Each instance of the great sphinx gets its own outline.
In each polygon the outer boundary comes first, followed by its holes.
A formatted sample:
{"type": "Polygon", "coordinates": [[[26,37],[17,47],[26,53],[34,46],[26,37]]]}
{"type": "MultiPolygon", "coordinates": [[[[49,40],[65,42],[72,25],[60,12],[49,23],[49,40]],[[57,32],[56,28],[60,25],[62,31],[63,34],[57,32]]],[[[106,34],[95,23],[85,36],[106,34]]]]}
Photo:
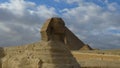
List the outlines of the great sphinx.
{"type": "MultiPolygon", "coordinates": [[[[72,50],[72,47],[74,46],[75,48],[73,48],[73,50],[76,49],[76,47],[75,46],[77,46],[77,45],[73,45],[72,46],[68,44],[74,44],[70,42],[72,41],[72,38],[73,37],[74,37],[74,34],[72,34],[71,38],[67,36],[70,36],[66,34],[68,34],[72,32],[66,27],[64,21],[60,18],[58,18],[54,17],[56,18],[51,18],[46,21],[41,30],[41,41],[30,44],[25,45],[21,46],[17,46],[7,47],[3,48],[4,53],[4,57],[1,58],[1,67],[4,68],[80,68],[80,64],[78,64],[76,60],[73,56],[70,50],[72,50]]],[[[77,44],[80,46],[79,49],[83,46],[84,46],[84,45],[85,44],[80,41],[83,45],[82,45],[77,44]]],[[[76,39],[76,37],[74,38],[73,39],[75,39],[76,39]]],[[[75,41],[73,40],[73,41],[74,43],[75,41]]]]}
{"type": "MultiPolygon", "coordinates": [[[[41,34],[42,40],[47,41],[51,39],[54,40],[54,39],[58,39],[59,37],[59,41],[63,41],[61,42],[65,43],[66,46],[71,50],[79,50],[83,48],[85,45],[86,47],[86,44],[80,40],[77,36],[74,36],[76,35],[72,33],[65,25],[64,21],[60,18],[50,18],[50,20],[49,18],[43,26],[41,30],[41,34]]],[[[92,50],[92,48],[88,45],[89,46],[88,50],[92,50]]]]}

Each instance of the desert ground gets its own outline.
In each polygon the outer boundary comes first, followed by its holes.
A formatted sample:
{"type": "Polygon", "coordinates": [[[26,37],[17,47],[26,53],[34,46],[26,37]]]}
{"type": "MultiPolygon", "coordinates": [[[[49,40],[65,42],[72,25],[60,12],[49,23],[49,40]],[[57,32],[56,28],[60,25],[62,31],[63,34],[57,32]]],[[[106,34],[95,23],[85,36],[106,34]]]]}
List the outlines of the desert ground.
{"type": "Polygon", "coordinates": [[[119,49],[117,50],[93,50],[89,51],[89,50],[76,51],[72,51],[73,56],[76,58],[81,67],[92,67],[90,68],[94,67],[97,68],[95,67],[100,68],[119,68],[120,66],[120,50],[119,49]]]}

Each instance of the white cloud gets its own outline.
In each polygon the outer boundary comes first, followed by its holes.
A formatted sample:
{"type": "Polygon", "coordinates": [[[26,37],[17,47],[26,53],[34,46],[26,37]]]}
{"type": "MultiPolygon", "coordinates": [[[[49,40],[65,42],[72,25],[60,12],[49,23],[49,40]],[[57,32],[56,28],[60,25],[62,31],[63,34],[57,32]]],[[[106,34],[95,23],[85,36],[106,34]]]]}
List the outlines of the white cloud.
{"type": "Polygon", "coordinates": [[[0,3],[0,15],[1,13],[0,18],[0,46],[18,45],[27,44],[27,43],[31,43],[40,39],[40,36],[39,31],[42,24],[47,18],[51,17],[56,15],[55,8],[51,7],[48,7],[44,5],[36,5],[35,3],[23,0],[11,0],[8,2],[0,3]]]}
{"type": "Polygon", "coordinates": [[[10,32],[11,30],[2,23],[0,23],[0,28],[1,30],[6,32],[10,32]]]}
{"type": "Polygon", "coordinates": [[[37,7],[37,11],[34,12],[38,15],[38,16],[47,18],[54,17],[56,15],[57,15],[55,11],[55,8],[51,7],[48,7],[44,5],[39,5],[41,6],[37,7]]]}
{"type": "Polygon", "coordinates": [[[108,9],[112,11],[116,11],[115,5],[116,5],[114,2],[112,5],[111,3],[108,7],[108,9]]]}
{"type": "Polygon", "coordinates": [[[10,0],[10,2],[7,2],[0,4],[0,8],[5,9],[13,13],[14,14],[22,16],[23,15],[25,10],[30,7],[35,6],[35,3],[30,2],[26,2],[23,0],[10,0]]]}

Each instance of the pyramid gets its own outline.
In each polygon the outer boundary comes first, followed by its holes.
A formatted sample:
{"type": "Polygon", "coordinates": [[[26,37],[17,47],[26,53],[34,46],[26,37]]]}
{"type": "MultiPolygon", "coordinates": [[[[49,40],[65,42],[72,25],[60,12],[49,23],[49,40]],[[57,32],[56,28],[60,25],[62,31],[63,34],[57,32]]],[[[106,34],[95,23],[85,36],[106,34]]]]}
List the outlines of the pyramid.
{"type": "Polygon", "coordinates": [[[79,50],[86,44],[80,40],[76,35],[75,37],[75,33],[74,35],[66,26],[65,30],[66,28],[66,32],[64,33],[66,33],[65,38],[65,43],[68,47],[70,50],[79,50]]]}
{"type": "Polygon", "coordinates": [[[41,37],[42,37],[40,42],[37,42],[35,43],[22,46],[5,47],[4,49],[5,55],[2,59],[1,68],[80,68],[80,66],[76,60],[73,56],[70,50],[66,44],[65,39],[65,37],[66,33],[65,35],[66,28],[65,30],[65,25],[64,21],[60,18],[51,18],[50,20],[49,18],[43,26],[41,30],[41,37]]]}
{"type": "Polygon", "coordinates": [[[90,46],[86,44],[87,45],[85,45],[79,50],[93,50],[90,46]]]}

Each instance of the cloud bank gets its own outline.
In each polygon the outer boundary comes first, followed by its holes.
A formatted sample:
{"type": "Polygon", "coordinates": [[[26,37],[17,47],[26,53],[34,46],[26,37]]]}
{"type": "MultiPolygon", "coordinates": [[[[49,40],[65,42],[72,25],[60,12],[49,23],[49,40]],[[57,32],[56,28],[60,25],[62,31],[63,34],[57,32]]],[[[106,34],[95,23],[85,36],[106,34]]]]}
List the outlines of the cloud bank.
{"type": "Polygon", "coordinates": [[[119,48],[120,48],[120,22],[119,24],[120,20],[120,6],[119,4],[115,2],[111,2],[111,3],[107,0],[97,0],[102,4],[98,4],[92,0],[88,2],[87,0],[54,0],[54,3],[57,3],[58,5],[64,2],[67,6],[68,5],[76,4],[76,6],[71,8],[64,7],[60,9],[55,6],[50,6],[46,4],[36,4],[35,2],[27,0],[10,0],[7,2],[1,2],[0,5],[0,46],[22,45],[25,44],[34,42],[40,40],[40,34],[39,32],[42,25],[45,21],[47,18],[58,16],[63,18],[66,23],[66,26],[71,30],[84,42],[94,48],[106,49],[119,48]]]}

